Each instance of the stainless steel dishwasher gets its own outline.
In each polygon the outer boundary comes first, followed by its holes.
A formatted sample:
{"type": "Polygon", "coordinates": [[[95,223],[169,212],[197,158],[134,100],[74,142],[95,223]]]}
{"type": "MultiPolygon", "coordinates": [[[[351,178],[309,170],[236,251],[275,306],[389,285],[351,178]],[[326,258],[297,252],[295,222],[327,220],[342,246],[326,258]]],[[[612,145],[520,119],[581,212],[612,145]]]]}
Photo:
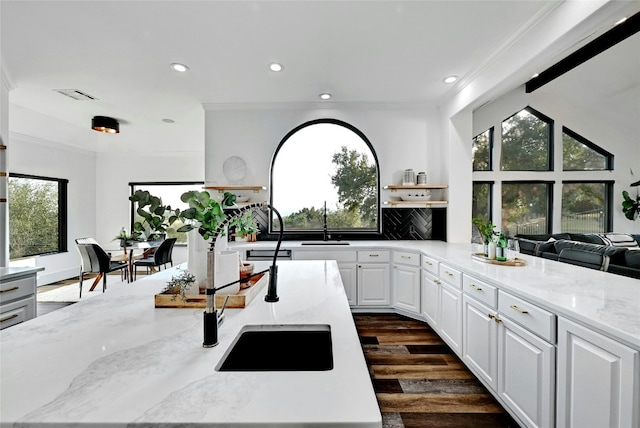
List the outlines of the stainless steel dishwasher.
{"type": "MultiPolygon", "coordinates": [[[[274,260],[275,249],[252,249],[250,250],[246,250],[246,261],[274,260]]],[[[277,256],[277,260],[292,260],[292,250],[288,249],[280,249],[277,256]]]]}

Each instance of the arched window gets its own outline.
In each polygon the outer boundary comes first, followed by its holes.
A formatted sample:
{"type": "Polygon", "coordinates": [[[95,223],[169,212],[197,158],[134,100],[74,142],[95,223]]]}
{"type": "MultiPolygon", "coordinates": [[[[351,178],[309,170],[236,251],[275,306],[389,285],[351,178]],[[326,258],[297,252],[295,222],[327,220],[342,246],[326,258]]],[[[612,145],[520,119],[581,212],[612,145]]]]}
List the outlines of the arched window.
{"type": "MultiPolygon", "coordinates": [[[[283,217],[284,231],[303,234],[307,232],[321,233],[325,230],[336,235],[352,232],[379,232],[379,178],[377,157],[365,135],[354,127],[344,122],[331,119],[321,119],[305,123],[292,130],[283,139],[277,149],[272,162],[271,179],[271,202],[283,217]]],[[[278,230],[278,223],[274,222],[272,230],[278,230]]]]}

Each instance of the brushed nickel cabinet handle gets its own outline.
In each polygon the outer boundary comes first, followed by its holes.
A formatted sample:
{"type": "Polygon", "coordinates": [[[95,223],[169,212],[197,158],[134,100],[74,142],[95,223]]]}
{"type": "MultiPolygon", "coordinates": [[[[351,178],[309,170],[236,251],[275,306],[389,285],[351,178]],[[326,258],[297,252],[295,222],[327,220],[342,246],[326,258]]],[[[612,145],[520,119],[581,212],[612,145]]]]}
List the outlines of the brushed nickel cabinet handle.
{"type": "Polygon", "coordinates": [[[482,288],[477,286],[474,284],[470,284],[470,287],[477,291],[482,291],[482,288]]]}
{"type": "Polygon", "coordinates": [[[522,314],[528,314],[528,311],[520,308],[516,305],[510,305],[510,309],[511,308],[522,314]]]}
{"type": "Polygon", "coordinates": [[[369,257],[377,257],[380,255],[378,254],[370,254],[369,257]]]}
{"type": "Polygon", "coordinates": [[[12,319],[18,317],[18,314],[13,314],[13,315],[0,319],[0,323],[11,320],[12,319]]]}
{"type": "Polygon", "coordinates": [[[428,266],[432,266],[434,264],[432,262],[426,261],[425,260],[425,264],[430,265],[428,266]]]}
{"type": "Polygon", "coordinates": [[[435,281],[434,279],[434,283],[440,285],[441,283],[441,281],[436,279],[435,281]]]}
{"type": "Polygon", "coordinates": [[[401,255],[401,258],[406,259],[411,259],[411,256],[409,256],[401,255]]]}
{"type": "Polygon", "coordinates": [[[17,285],[16,287],[8,288],[10,289],[0,290],[0,293],[2,293],[14,291],[19,289],[19,288],[17,285]]]}

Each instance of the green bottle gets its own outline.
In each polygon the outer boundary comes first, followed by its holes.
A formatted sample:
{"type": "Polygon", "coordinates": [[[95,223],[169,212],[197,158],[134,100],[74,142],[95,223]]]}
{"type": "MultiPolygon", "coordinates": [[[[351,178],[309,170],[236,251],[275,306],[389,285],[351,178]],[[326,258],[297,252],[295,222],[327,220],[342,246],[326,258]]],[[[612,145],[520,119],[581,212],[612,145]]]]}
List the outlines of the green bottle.
{"type": "Polygon", "coordinates": [[[501,261],[506,261],[506,250],[507,242],[505,237],[503,233],[500,233],[497,245],[496,252],[496,260],[501,261]]]}

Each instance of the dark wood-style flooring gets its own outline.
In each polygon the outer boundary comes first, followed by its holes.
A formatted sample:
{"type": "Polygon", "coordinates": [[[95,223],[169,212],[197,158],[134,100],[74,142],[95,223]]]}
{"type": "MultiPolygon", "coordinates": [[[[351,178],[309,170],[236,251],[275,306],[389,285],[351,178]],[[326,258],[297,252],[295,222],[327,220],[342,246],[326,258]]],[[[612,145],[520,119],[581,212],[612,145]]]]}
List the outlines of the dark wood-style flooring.
{"type": "Polygon", "coordinates": [[[436,333],[425,323],[399,315],[389,314],[353,314],[382,415],[384,428],[519,428],[517,424],[436,333]]]}

